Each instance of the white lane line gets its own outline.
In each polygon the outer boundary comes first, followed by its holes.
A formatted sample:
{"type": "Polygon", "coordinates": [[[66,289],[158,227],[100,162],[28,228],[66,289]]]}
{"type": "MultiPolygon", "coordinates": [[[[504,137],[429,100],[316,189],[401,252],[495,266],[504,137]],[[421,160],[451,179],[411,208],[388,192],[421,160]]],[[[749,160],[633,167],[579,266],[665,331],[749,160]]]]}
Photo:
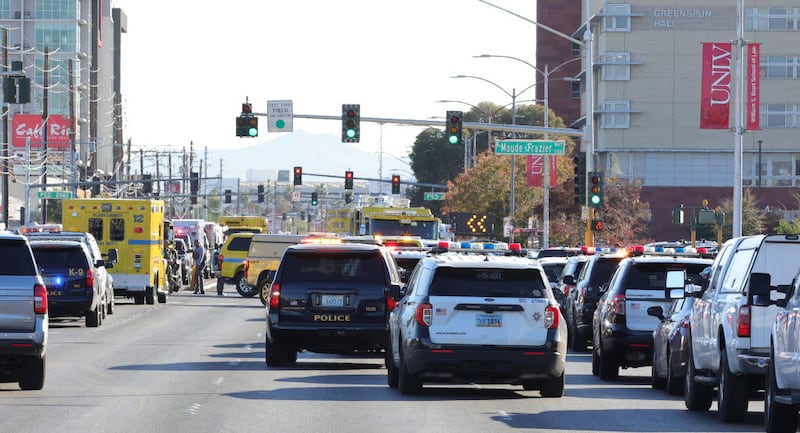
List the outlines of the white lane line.
{"type": "Polygon", "coordinates": [[[198,403],[194,403],[190,405],[184,410],[184,414],[192,416],[198,413],[202,406],[202,405],[198,403]]]}

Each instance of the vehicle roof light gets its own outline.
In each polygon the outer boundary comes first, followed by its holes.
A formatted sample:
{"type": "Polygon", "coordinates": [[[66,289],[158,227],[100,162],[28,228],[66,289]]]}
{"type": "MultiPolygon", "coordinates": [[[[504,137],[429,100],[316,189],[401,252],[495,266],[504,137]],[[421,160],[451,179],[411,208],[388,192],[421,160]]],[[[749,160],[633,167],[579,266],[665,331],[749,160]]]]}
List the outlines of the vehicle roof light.
{"type": "Polygon", "coordinates": [[[509,245],[509,249],[513,251],[520,251],[521,249],[521,244],[519,243],[510,243],[509,245]]]}

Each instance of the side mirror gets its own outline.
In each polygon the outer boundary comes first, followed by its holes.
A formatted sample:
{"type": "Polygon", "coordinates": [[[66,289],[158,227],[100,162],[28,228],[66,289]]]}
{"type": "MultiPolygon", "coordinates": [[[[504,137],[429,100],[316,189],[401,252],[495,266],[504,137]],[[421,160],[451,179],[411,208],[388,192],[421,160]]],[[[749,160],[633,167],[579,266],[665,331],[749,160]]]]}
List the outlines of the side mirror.
{"type": "Polygon", "coordinates": [[[748,294],[750,298],[750,304],[756,306],[769,306],[771,302],[770,299],[770,293],[772,289],[771,284],[771,274],[754,272],[750,274],[750,277],[748,289],[748,294]]]}
{"type": "Polygon", "coordinates": [[[573,275],[565,275],[563,278],[563,282],[564,284],[573,285],[576,283],[575,276],[573,275]]]}
{"type": "MultiPolygon", "coordinates": [[[[691,294],[692,292],[686,289],[674,288],[672,289],[667,289],[667,298],[670,299],[681,299],[685,297],[687,293],[691,294]]],[[[692,285],[686,285],[688,286],[686,287],[690,286],[692,285]]]]}
{"type": "Polygon", "coordinates": [[[106,261],[106,267],[113,267],[114,264],[118,262],[118,249],[114,248],[110,248],[108,252],[108,258],[106,261]],[[108,265],[110,264],[111,266],[108,265]]]}
{"type": "Polygon", "coordinates": [[[656,317],[657,318],[662,321],[666,319],[665,318],[663,312],[663,308],[660,306],[654,306],[647,308],[646,312],[650,316],[656,317]]]}
{"type": "Polygon", "coordinates": [[[686,283],[686,273],[684,269],[668,270],[666,276],[666,282],[665,286],[667,290],[674,289],[679,289],[684,290],[686,283]]]}
{"type": "Polygon", "coordinates": [[[401,286],[397,284],[391,284],[385,291],[385,295],[394,299],[398,301],[401,296],[401,286]]]}

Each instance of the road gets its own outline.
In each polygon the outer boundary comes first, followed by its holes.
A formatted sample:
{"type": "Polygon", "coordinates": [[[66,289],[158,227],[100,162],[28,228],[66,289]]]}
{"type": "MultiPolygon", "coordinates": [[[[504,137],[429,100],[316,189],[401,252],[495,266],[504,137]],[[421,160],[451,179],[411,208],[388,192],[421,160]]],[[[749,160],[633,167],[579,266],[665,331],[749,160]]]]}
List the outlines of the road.
{"type": "Polygon", "coordinates": [[[741,425],[722,424],[716,420],[716,405],[707,413],[687,413],[682,400],[649,387],[649,368],[622,370],[619,382],[604,382],[592,375],[589,353],[569,353],[565,397],[546,399],[534,391],[523,391],[521,387],[461,385],[453,386],[427,385],[420,396],[404,396],[388,387],[381,357],[347,357],[302,353],[295,368],[266,368],[264,361],[264,310],[257,298],[240,298],[232,286],[226,286],[226,297],[217,297],[213,282],[209,282],[204,297],[187,291],[171,295],[166,304],[138,305],[118,298],[116,312],[98,328],[85,328],[82,321],[52,321],[49,341],[46,385],[42,391],[20,391],[16,384],[0,384],[0,431],[42,432],[271,432],[291,433],[318,432],[384,432],[479,433],[523,431],[556,432],[762,432],[763,403],[755,396],[747,422],[741,425]]]}

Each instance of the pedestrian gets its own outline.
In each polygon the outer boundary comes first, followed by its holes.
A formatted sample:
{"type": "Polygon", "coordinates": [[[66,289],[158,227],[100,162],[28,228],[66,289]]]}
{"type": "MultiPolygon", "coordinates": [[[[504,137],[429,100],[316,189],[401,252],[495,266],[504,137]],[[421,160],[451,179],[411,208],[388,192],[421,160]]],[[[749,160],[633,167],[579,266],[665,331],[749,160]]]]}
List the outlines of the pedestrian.
{"type": "Polygon", "coordinates": [[[194,288],[194,294],[205,294],[204,290],[203,271],[205,264],[205,251],[201,244],[199,239],[195,239],[195,247],[193,251],[193,257],[195,265],[195,271],[192,280],[194,288]]]}

